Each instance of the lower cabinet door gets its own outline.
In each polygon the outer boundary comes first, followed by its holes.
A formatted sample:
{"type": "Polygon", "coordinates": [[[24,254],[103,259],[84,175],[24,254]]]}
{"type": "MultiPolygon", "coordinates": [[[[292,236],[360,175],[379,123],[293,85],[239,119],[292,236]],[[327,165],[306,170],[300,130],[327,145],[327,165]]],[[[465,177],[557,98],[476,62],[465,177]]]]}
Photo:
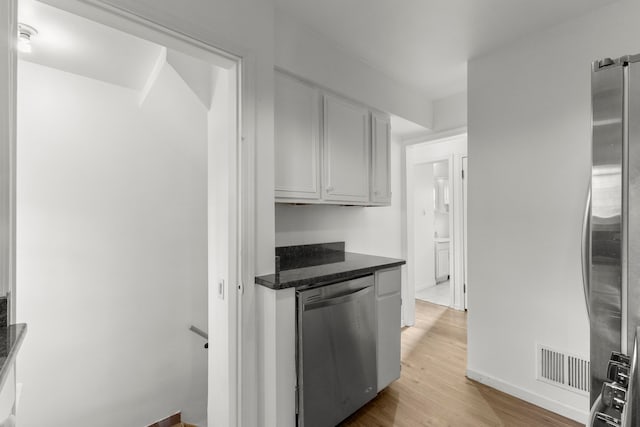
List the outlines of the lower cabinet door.
{"type": "Polygon", "coordinates": [[[378,309],[377,318],[378,323],[377,358],[378,377],[377,390],[378,392],[400,377],[401,352],[401,298],[399,293],[396,293],[377,298],[378,309]]]}

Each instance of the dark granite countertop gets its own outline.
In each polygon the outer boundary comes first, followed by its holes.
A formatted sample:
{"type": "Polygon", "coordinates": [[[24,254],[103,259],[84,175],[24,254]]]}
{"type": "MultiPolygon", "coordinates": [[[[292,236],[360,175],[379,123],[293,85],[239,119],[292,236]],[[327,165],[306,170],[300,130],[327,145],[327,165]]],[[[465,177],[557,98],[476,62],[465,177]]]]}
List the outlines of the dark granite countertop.
{"type": "Polygon", "coordinates": [[[5,327],[0,327],[0,389],[3,387],[11,367],[12,366],[19,349],[26,334],[27,326],[26,324],[15,324],[5,327]]]}
{"type": "Polygon", "coordinates": [[[276,253],[280,259],[276,261],[276,273],[257,277],[254,282],[272,289],[301,288],[324,285],[354,278],[373,273],[378,270],[399,266],[405,264],[405,260],[348,252],[344,252],[344,242],[327,244],[295,246],[294,247],[276,248],[276,253]]]}

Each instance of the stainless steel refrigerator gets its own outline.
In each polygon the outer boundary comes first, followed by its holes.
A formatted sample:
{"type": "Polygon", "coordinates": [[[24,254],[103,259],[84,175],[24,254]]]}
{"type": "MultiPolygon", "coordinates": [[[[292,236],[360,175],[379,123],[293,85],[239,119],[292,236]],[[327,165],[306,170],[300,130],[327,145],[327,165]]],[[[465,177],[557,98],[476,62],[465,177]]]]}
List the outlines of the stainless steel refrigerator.
{"type": "Polygon", "coordinates": [[[640,54],[613,60],[609,58],[593,62],[592,69],[592,169],[590,196],[585,215],[583,245],[585,294],[590,321],[591,403],[590,426],[639,426],[635,413],[638,408],[635,398],[636,330],[640,323],[640,54]]]}

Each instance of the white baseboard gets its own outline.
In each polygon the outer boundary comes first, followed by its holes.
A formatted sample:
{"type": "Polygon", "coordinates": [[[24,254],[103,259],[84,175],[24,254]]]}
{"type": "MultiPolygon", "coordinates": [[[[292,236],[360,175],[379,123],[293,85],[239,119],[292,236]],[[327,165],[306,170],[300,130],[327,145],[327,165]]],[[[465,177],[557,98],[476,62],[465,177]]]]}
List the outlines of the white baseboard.
{"type": "Polygon", "coordinates": [[[467,370],[466,375],[468,378],[513,396],[530,403],[581,423],[586,424],[589,414],[587,411],[582,411],[575,408],[560,403],[556,401],[505,382],[496,378],[471,370],[467,370]]]}

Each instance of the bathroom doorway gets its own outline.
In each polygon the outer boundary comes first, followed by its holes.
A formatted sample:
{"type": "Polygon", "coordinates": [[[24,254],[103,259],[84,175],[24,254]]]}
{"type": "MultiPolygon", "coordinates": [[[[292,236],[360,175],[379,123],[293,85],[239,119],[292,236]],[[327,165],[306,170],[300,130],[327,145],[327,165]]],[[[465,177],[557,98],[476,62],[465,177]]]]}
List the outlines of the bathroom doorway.
{"type": "Polygon", "coordinates": [[[404,159],[405,163],[406,231],[405,237],[407,265],[407,283],[402,291],[404,325],[414,325],[416,298],[460,310],[465,310],[463,239],[463,181],[462,177],[463,157],[467,156],[467,133],[442,136],[405,146],[404,159]]]}
{"type": "Polygon", "coordinates": [[[415,244],[416,249],[415,282],[415,297],[421,300],[445,306],[450,306],[452,301],[451,274],[450,236],[451,214],[451,195],[449,179],[449,160],[444,160],[435,162],[414,165],[414,201],[415,215],[414,224],[416,237],[415,244]]]}

